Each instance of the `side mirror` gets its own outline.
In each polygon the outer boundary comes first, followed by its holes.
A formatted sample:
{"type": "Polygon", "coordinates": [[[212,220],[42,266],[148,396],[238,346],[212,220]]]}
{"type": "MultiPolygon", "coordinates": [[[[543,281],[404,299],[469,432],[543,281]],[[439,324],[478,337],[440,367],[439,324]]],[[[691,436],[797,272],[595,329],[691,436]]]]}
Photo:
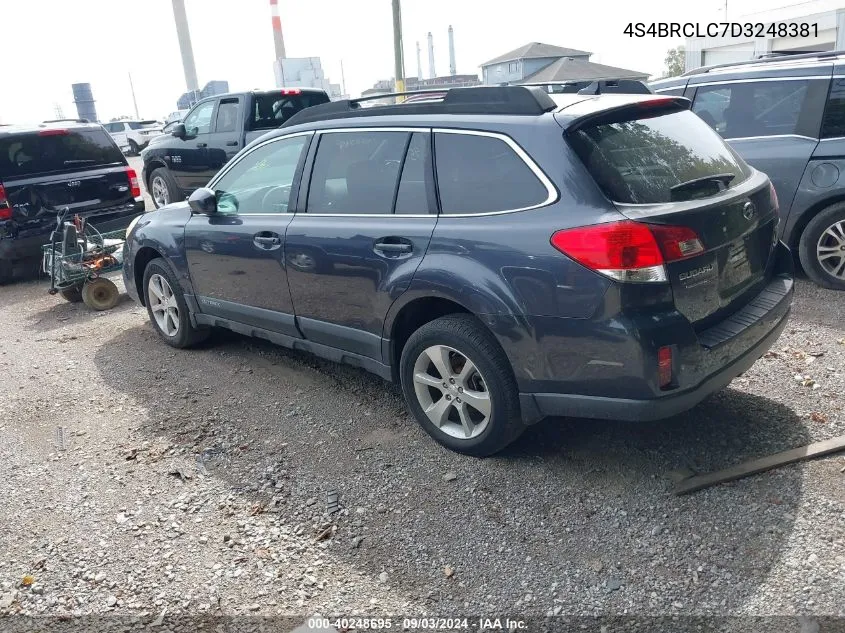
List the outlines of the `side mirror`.
{"type": "Polygon", "coordinates": [[[192,213],[199,214],[212,215],[217,212],[217,199],[214,191],[207,188],[199,188],[191,194],[188,200],[192,213]]]}
{"type": "Polygon", "coordinates": [[[181,123],[177,123],[179,124],[174,125],[171,132],[172,136],[182,139],[186,137],[187,133],[185,125],[181,123]]]}

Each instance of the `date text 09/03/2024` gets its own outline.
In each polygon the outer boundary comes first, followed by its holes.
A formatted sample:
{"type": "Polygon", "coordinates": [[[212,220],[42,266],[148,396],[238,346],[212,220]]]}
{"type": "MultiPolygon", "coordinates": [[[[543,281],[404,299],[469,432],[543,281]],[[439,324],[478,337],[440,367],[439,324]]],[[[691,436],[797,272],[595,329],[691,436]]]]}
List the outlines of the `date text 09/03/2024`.
{"type": "Polygon", "coordinates": [[[648,37],[666,38],[671,37],[682,37],[686,38],[701,37],[785,38],[810,37],[818,37],[818,23],[792,23],[727,22],[695,23],[658,22],[656,23],[630,23],[624,28],[623,33],[628,36],[641,38],[648,37]]]}
{"type": "Polygon", "coordinates": [[[486,631],[501,630],[510,631],[527,629],[526,621],[518,619],[491,617],[468,618],[464,617],[447,618],[429,617],[408,617],[402,618],[380,617],[376,618],[358,617],[341,617],[337,618],[325,617],[312,617],[307,620],[307,629],[329,630],[333,628],[337,630],[379,630],[395,628],[401,630],[467,630],[486,631]]]}

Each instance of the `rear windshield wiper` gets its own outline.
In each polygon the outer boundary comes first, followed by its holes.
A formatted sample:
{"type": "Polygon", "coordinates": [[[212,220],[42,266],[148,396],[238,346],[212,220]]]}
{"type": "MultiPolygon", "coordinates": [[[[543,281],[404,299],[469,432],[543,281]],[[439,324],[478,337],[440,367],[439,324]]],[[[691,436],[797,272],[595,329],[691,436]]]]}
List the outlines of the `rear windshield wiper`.
{"type": "Polygon", "coordinates": [[[707,185],[715,184],[720,185],[719,190],[725,190],[736,175],[729,173],[723,173],[721,174],[715,174],[689,180],[670,187],[670,192],[674,193],[707,185]]]}
{"type": "Polygon", "coordinates": [[[66,165],[75,164],[88,163],[88,164],[97,162],[93,159],[72,159],[70,160],[65,160],[62,162],[66,165]]]}

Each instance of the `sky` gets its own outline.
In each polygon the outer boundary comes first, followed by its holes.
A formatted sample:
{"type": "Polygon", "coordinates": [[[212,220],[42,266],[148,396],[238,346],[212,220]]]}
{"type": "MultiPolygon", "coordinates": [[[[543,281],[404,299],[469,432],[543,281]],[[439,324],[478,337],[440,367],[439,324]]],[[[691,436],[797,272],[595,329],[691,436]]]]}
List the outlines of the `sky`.
{"type": "MultiPolygon", "coordinates": [[[[131,72],[140,117],[161,119],[176,109],[176,100],[186,88],[170,0],[0,0],[2,31],[0,50],[0,123],[28,123],[56,117],[59,110],[66,117],[76,116],[70,84],[83,81],[91,83],[100,121],[135,113],[129,78],[131,72]]],[[[447,27],[454,27],[457,73],[480,73],[479,64],[532,41],[591,51],[592,61],[658,75],[663,71],[666,50],[683,43],[682,39],[630,38],[622,33],[629,22],[713,22],[725,20],[725,0],[572,0],[402,0],[403,44],[406,76],[417,75],[415,42],[420,41],[424,73],[428,72],[426,34],[433,32],[437,75],[449,74],[447,27]]],[[[355,97],[378,80],[392,78],[394,68],[391,0],[278,0],[288,57],[320,56],[326,75],[335,83],[345,82],[346,91],[355,97]]],[[[228,80],[231,91],[274,87],[272,26],[269,0],[185,0],[200,87],[212,79],[228,80]]],[[[728,20],[776,6],[819,4],[781,0],[728,0],[728,20]]]]}

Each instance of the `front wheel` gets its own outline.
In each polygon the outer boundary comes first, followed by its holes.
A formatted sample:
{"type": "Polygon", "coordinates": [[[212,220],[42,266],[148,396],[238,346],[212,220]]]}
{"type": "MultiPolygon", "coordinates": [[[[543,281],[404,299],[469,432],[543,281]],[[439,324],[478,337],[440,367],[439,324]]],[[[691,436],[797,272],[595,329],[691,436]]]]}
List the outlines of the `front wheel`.
{"type": "Polygon", "coordinates": [[[471,315],[453,314],[429,322],[411,335],[403,350],[400,362],[400,376],[404,397],[411,411],[424,430],[441,444],[457,452],[480,457],[492,455],[514,441],[526,429],[521,419],[517,386],[508,359],[491,333],[471,315]]]}
{"type": "Polygon", "coordinates": [[[145,269],[143,281],[144,298],[150,320],[158,333],[167,344],[177,348],[186,348],[197,344],[208,338],[209,330],[196,328],[192,325],[186,303],[179,285],[166,262],[161,257],[150,261],[145,269]]]}
{"type": "Polygon", "coordinates": [[[820,286],[838,290],[845,290],[845,203],[838,203],[825,208],[810,221],[802,233],[799,244],[799,256],[803,269],[810,279],[820,286]]]}
{"type": "Polygon", "coordinates": [[[161,167],[154,170],[150,177],[150,193],[155,207],[160,208],[178,200],[178,187],[174,181],[172,176],[166,168],[161,167]]]}

